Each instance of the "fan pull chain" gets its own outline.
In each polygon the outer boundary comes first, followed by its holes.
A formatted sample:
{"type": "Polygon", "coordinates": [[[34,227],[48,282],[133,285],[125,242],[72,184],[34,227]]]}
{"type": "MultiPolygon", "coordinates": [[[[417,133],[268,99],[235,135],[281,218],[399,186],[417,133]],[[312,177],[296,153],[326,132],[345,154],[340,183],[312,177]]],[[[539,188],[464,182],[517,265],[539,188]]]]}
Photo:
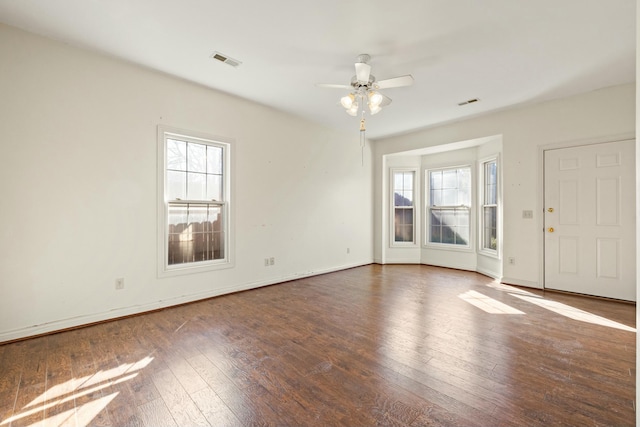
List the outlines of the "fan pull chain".
{"type": "Polygon", "coordinates": [[[364,166],[364,150],[366,139],[366,134],[365,136],[366,128],[364,115],[364,111],[363,110],[362,117],[360,123],[360,135],[361,157],[361,165],[364,166]]]}

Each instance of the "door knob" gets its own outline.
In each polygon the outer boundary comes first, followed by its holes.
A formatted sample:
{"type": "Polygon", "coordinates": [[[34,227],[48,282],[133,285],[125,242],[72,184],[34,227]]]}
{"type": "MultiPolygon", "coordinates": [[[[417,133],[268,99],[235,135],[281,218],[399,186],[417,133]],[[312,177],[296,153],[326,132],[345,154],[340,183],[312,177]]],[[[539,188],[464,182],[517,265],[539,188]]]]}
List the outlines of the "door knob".
{"type": "Polygon", "coordinates": [[[554,208],[551,207],[546,210],[550,213],[554,212],[554,208]]]}
{"type": "Polygon", "coordinates": [[[553,227],[549,227],[548,230],[549,233],[553,233],[554,232],[554,228],[553,227]]]}

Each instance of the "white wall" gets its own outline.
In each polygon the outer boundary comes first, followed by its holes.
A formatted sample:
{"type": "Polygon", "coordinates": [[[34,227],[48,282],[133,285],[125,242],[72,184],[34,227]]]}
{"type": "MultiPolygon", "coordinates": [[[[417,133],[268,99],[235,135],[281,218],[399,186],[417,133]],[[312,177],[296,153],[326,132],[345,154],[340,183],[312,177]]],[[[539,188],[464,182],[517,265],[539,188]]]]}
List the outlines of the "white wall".
{"type": "Polygon", "coordinates": [[[542,147],[558,144],[608,141],[635,135],[635,83],[607,88],[576,96],[503,111],[415,132],[374,142],[375,171],[374,186],[374,224],[374,259],[384,261],[385,242],[382,236],[385,229],[384,204],[382,187],[384,171],[383,159],[389,154],[400,153],[496,135],[502,135],[503,222],[503,280],[508,283],[536,287],[542,286],[542,244],[541,159],[542,147]],[[534,210],[534,219],[522,219],[522,210],[534,210]],[[516,259],[515,266],[504,262],[510,256],[516,259]]]}
{"type": "MultiPolygon", "coordinates": [[[[640,227],[637,226],[640,224],[640,172],[640,145],[636,139],[636,229],[636,248],[640,248],[640,227]]],[[[636,83],[640,78],[640,30],[637,25],[640,21],[640,0],[636,1],[636,83]]],[[[636,337],[636,391],[635,408],[640,401],[640,371],[637,366],[640,366],[640,340],[636,337]]],[[[636,135],[640,132],[640,94],[636,87],[636,97],[635,101],[636,111],[635,119],[636,135]]],[[[636,294],[636,301],[640,291],[640,268],[636,268],[637,277],[636,282],[637,289],[636,294]]],[[[636,250],[636,266],[640,266],[640,250],[636,250]]],[[[636,307],[636,329],[640,322],[640,312],[636,307]]],[[[636,426],[640,426],[640,411],[636,410],[636,426]]]]}
{"type": "Polygon", "coordinates": [[[341,134],[278,111],[133,65],[0,25],[0,161],[0,342],[215,295],[372,262],[372,154],[367,145],[363,168],[358,133],[341,134]],[[161,279],[157,277],[156,129],[161,124],[234,139],[235,268],[161,279]],[[115,291],[114,282],[119,276],[125,279],[125,290],[115,291]],[[264,268],[264,257],[275,257],[276,265],[264,268]]]}

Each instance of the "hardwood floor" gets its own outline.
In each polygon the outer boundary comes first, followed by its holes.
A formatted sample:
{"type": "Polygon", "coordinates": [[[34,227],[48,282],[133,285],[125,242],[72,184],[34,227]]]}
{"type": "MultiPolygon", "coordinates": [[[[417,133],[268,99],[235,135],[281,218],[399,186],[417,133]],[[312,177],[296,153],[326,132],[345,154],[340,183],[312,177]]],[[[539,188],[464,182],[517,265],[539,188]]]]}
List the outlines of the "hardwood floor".
{"type": "Polygon", "coordinates": [[[505,286],[479,274],[426,266],[372,265],[225,296],[113,322],[0,346],[0,427],[30,425],[165,426],[314,425],[485,426],[635,425],[635,305],[505,286]]]}

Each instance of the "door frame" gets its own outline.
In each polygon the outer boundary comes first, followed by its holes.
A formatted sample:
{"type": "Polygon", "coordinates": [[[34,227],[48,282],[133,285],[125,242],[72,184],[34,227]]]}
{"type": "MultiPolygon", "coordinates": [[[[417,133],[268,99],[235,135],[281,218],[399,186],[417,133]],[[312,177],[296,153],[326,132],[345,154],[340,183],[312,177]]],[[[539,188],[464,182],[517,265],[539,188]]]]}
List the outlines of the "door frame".
{"type": "Polygon", "coordinates": [[[567,148],[579,147],[605,143],[626,141],[631,140],[635,141],[636,137],[634,133],[627,133],[615,135],[592,138],[572,140],[550,143],[538,146],[538,190],[536,205],[536,225],[538,229],[539,267],[539,284],[541,289],[546,289],[545,276],[545,250],[544,227],[544,201],[545,185],[544,160],[546,151],[567,148]]]}

